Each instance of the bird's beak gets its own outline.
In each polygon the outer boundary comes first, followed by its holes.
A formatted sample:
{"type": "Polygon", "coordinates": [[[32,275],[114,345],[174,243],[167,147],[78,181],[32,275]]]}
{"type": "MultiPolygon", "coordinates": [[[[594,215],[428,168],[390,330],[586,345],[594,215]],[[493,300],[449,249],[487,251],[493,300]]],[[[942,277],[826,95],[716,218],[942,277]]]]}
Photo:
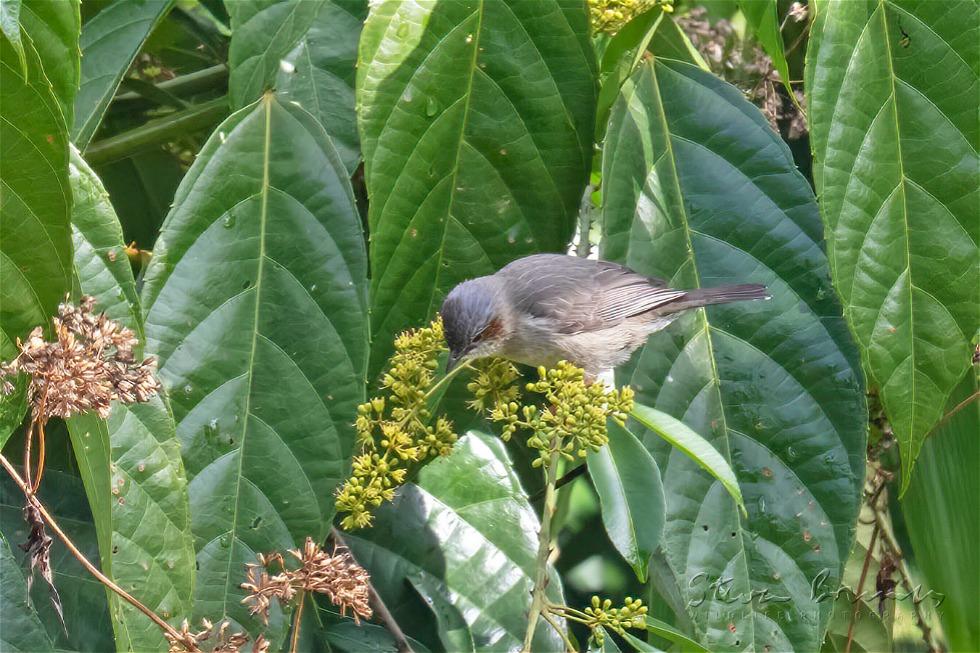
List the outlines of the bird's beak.
{"type": "Polygon", "coordinates": [[[447,360],[446,369],[447,374],[455,368],[461,360],[461,356],[453,352],[450,352],[447,360]]]}

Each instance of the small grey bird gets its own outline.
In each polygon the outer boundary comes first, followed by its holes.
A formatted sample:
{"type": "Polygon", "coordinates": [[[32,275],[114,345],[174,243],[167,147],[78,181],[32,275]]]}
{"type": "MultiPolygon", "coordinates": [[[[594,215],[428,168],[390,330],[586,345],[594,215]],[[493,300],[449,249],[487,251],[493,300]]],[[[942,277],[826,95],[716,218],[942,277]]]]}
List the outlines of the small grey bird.
{"type": "Polygon", "coordinates": [[[619,264],[557,254],[536,254],[513,261],[494,274],[466,281],[453,288],[440,309],[450,353],[447,371],[465,359],[498,356],[534,366],[554,366],[559,360],[566,360],[584,368],[587,378],[593,379],[600,373],[624,363],[635,350],[644,344],[649,335],[666,327],[683,311],[714,304],[771,298],[764,285],[750,284],[683,290],[669,288],[664,280],[639,274],[619,264]]]}

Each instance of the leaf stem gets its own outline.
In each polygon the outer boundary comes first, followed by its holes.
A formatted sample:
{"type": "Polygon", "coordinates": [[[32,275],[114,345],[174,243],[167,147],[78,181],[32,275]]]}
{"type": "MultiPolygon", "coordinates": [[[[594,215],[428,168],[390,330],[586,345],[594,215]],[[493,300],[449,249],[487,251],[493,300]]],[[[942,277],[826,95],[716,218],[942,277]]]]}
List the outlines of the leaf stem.
{"type": "Polygon", "coordinates": [[[556,632],[560,637],[565,645],[568,653],[577,653],[577,649],[568,637],[567,633],[555,621],[549,614],[547,610],[543,610],[541,613],[541,618],[545,620],[556,632]]]}
{"type": "MultiPolygon", "coordinates": [[[[86,558],[57,523],[28,485],[18,474],[6,457],[0,454],[0,463],[8,473],[24,494],[28,502],[34,506],[72,554],[95,578],[149,618],[172,638],[188,645],[181,634],[163,619],[127,592],[106,576],[86,558]]],[[[195,645],[187,650],[200,651],[195,645]]]]}
{"type": "Polygon", "coordinates": [[[300,594],[295,613],[291,636],[290,653],[297,653],[298,651],[299,638],[303,609],[307,592],[303,590],[300,594]]]}
{"type": "Polygon", "coordinates": [[[546,598],[545,591],[548,581],[547,567],[551,548],[551,525],[556,509],[556,497],[557,467],[560,454],[560,447],[558,442],[552,442],[553,448],[546,470],[546,476],[545,497],[542,512],[536,561],[535,580],[533,588],[531,605],[529,613],[528,624],[521,653],[531,653],[532,642],[537,622],[546,608],[546,598]]]}

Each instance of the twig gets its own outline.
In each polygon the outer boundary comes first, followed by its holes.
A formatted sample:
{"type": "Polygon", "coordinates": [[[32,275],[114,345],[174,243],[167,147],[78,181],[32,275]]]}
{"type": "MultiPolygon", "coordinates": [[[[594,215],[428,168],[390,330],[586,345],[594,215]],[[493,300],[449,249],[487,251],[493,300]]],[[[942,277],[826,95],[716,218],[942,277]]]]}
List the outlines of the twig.
{"type": "MultiPolygon", "coordinates": [[[[186,643],[185,639],[181,633],[106,576],[86,558],[57,523],[41,502],[37,498],[27,484],[18,474],[6,457],[0,454],[0,463],[12,478],[24,494],[30,504],[34,506],[72,554],[98,580],[149,618],[171,637],[178,641],[186,643]]],[[[200,651],[196,646],[188,650],[195,651],[200,651]]]]}
{"type": "Polygon", "coordinates": [[[853,639],[854,631],[860,607],[863,588],[868,572],[874,548],[880,529],[879,525],[876,521],[866,552],[857,588],[856,587],[854,606],[850,622],[848,628],[846,645],[844,653],[850,653],[853,639]]]}
{"type": "Polygon", "coordinates": [[[556,447],[551,456],[546,471],[545,499],[541,517],[535,575],[529,618],[522,649],[522,653],[530,653],[534,634],[538,620],[544,610],[546,601],[545,591],[548,579],[547,571],[551,544],[551,524],[556,508],[557,465],[561,451],[556,447]]]}
{"type": "Polygon", "coordinates": [[[577,649],[568,637],[567,633],[552,619],[548,612],[547,608],[541,612],[541,618],[545,620],[560,637],[567,648],[567,653],[577,653],[577,649]]]}
{"type": "Polygon", "coordinates": [[[980,398],[980,390],[972,394],[958,404],[943,416],[940,420],[930,431],[927,436],[932,436],[954,416],[973,402],[980,398]]]}
{"type": "MultiPolygon", "coordinates": [[[[571,469],[558,479],[555,486],[556,490],[570,483],[579,477],[588,472],[587,463],[583,463],[571,469]]],[[[534,502],[540,499],[545,495],[546,489],[543,488],[529,497],[529,501],[534,502]]]]}
{"type": "MultiPolygon", "coordinates": [[[[371,607],[381,621],[388,630],[395,641],[399,653],[415,653],[410,645],[406,636],[397,622],[376,590],[373,584],[369,582],[368,587],[371,607]]],[[[337,528],[331,527],[331,536],[337,544],[343,546],[349,550],[340,532],[337,528]]]]}
{"type": "Polygon", "coordinates": [[[876,527],[880,529],[883,543],[898,562],[897,568],[903,584],[906,590],[913,599],[912,603],[916,617],[918,626],[922,633],[923,639],[927,645],[930,653],[940,650],[934,643],[932,639],[932,631],[926,620],[921,608],[921,600],[916,600],[914,587],[912,583],[911,576],[900,547],[893,535],[883,513],[883,512],[875,510],[876,527]]]}
{"type": "Polygon", "coordinates": [[[297,653],[298,651],[299,636],[302,616],[305,600],[306,592],[302,591],[299,597],[297,607],[294,616],[293,630],[291,636],[290,653],[297,653]]]}
{"type": "Polygon", "coordinates": [[[580,204],[579,213],[579,240],[576,246],[576,256],[583,258],[587,258],[591,251],[590,233],[591,229],[592,213],[593,209],[592,205],[591,196],[595,189],[592,184],[587,184],[580,204]]]}

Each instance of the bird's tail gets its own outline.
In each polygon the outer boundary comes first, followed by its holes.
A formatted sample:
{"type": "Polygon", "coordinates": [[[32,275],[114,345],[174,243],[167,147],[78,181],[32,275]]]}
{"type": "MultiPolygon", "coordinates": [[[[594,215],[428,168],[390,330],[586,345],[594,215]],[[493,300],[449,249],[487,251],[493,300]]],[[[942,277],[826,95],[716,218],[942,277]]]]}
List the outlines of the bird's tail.
{"type": "Polygon", "coordinates": [[[753,300],[772,299],[765,285],[758,284],[741,284],[689,290],[682,298],[668,304],[663,307],[671,312],[679,311],[711,305],[740,301],[753,300]]]}

